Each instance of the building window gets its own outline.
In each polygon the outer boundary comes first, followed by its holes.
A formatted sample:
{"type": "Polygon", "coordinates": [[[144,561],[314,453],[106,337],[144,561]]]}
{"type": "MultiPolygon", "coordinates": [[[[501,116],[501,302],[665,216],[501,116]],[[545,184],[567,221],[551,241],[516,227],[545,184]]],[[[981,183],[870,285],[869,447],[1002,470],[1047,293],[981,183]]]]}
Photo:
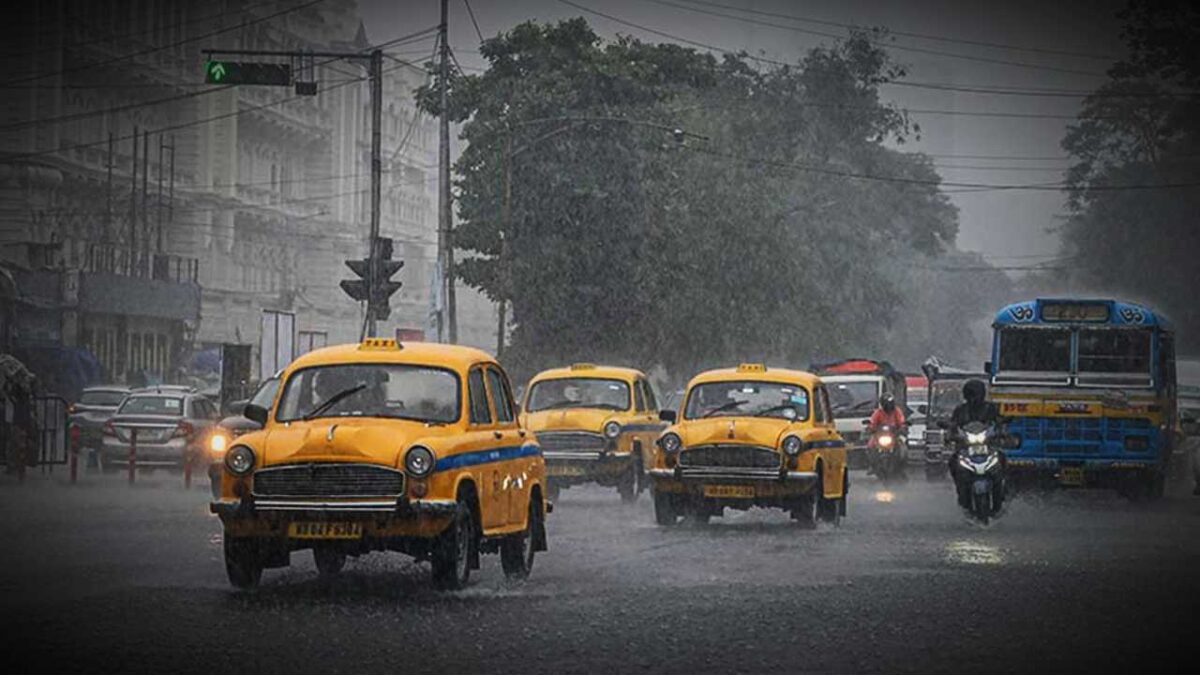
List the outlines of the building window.
{"type": "Polygon", "coordinates": [[[322,331],[299,331],[297,350],[299,355],[327,346],[328,342],[328,337],[326,332],[322,331]]]}

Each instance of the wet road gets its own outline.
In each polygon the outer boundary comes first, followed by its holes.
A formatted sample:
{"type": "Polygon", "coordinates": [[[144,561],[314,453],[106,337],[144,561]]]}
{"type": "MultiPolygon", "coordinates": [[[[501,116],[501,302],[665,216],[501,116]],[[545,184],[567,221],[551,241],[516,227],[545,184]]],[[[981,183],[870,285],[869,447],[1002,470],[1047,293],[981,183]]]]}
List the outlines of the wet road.
{"type": "Polygon", "coordinates": [[[93,477],[74,487],[39,478],[22,485],[0,480],[0,594],[3,604],[0,650],[55,671],[280,672],[911,672],[1180,670],[1180,658],[1191,657],[1200,600],[1200,498],[1177,496],[1153,505],[1132,505],[1110,494],[1065,493],[1014,502],[1002,519],[985,528],[968,522],[956,511],[949,485],[916,479],[886,491],[869,477],[856,476],[848,515],[841,527],[802,531],[778,511],[730,512],[706,526],[655,527],[648,498],[624,507],[613,492],[597,489],[566,490],[549,520],[550,552],[539,556],[528,583],[505,584],[497,557],[488,556],[466,592],[445,595],[428,589],[428,568],[397,554],[377,554],[351,561],[340,579],[321,584],[307,552],[294,554],[292,568],[268,571],[257,592],[235,593],[224,581],[219,523],[207,514],[205,490],[186,491],[166,476],[130,488],[118,480],[93,477]]]}

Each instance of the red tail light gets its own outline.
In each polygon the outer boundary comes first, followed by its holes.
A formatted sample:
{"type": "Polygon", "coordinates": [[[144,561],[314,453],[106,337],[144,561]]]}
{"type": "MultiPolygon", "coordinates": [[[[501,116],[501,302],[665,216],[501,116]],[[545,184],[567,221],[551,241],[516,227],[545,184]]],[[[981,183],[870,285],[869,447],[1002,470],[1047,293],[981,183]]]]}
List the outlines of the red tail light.
{"type": "Polygon", "coordinates": [[[111,421],[107,421],[103,426],[102,433],[106,436],[110,436],[115,437],[117,434],[114,426],[111,421]]]}
{"type": "Polygon", "coordinates": [[[192,424],[182,420],[178,425],[173,435],[175,437],[190,437],[194,432],[194,428],[192,424]]]}

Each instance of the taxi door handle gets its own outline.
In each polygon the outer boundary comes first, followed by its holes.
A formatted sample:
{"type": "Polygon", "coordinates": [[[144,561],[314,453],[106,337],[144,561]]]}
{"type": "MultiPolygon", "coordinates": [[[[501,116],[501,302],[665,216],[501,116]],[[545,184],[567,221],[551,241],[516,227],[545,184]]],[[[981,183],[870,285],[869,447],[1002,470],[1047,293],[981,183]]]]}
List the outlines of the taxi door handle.
{"type": "Polygon", "coordinates": [[[494,438],[499,439],[503,438],[503,434],[499,431],[493,431],[494,438]]]}
{"type": "Polygon", "coordinates": [[[518,431],[518,435],[522,438],[526,436],[526,430],[522,429],[518,431]]]}

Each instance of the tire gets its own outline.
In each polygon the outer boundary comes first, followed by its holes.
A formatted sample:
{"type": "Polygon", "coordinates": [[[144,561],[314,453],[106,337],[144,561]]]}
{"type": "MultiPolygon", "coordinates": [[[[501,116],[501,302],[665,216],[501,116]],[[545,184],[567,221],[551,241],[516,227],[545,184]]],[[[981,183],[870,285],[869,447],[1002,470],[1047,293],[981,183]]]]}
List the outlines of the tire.
{"type": "Polygon", "coordinates": [[[534,536],[542,522],[540,501],[531,496],[529,504],[527,527],[523,532],[506,537],[501,543],[501,562],[506,579],[517,581],[526,579],[532,571],[535,553],[534,536]]]}
{"type": "Polygon", "coordinates": [[[652,491],[654,503],[655,520],[658,525],[663,526],[672,526],[677,523],[679,515],[679,511],[671,494],[652,491]]]}
{"type": "Polygon", "coordinates": [[[819,470],[817,484],[817,513],[821,521],[829,523],[836,527],[840,525],[841,518],[845,513],[845,492],[849,486],[844,473],[843,480],[843,497],[831,499],[824,497],[823,471],[819,470]]]}
{"type": "Polygon", "coordinates": [[[321,578],[328,579],[338,576],[344,567],[346,560],[346,555],[343,553],[334,549],[326,547],[315,547],[312,551],[315,565],[321,578]]]}
{"type": "Polygon", "coordinates": [[[460,497],[451,523],[441,535],[436,539],[431,557],[433,586],[441,590],[459,590],[465,587],[469,581],[470,573],[470,562],[475,536],[475,525],[470,504],[460,497]]]}
{"type": "Polygon", "coordinates": [[[236,588],[243,589],[253,588],[259,584],[264,566],[263,557],[255,541],[249,538],[238,538],[226,536],[224,540],[224,554],[227,576],[231,584],[236,588]]]}
{"type": "Polygon", "coordinates": [[[990,493],[986,494],[978,494],[973,496],[972,505],[972,513],[977,520],[984,525],[988,524],[991,514],[991,505],[990,493]]]}
{"type": "Polygon", "coordinates": [[[817,525],[819,519],[818,514],[818,498],[816,494],[810,494],[800,499],[791,510],[790,514],[792,519],[803,529],[814,529],[817,525]]]}
{"type": "Polygon", "coordinates": [[[633,459],[625,476],[620,479],[617,486],[622,503],[627,504],[631,504],[636,503],[640,492],[638,488],[639,476],[641,469],[639,461],[633,459]]]}

